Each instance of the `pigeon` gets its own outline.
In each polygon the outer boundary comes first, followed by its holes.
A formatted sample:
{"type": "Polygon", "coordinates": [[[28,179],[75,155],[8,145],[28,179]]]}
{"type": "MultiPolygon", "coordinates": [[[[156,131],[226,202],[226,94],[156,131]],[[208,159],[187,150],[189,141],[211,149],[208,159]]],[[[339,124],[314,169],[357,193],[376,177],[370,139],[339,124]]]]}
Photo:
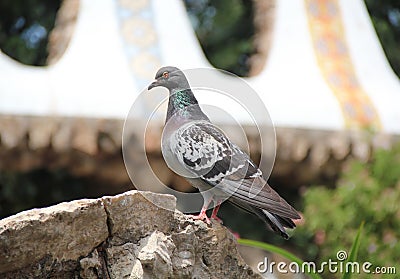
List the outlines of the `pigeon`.
{"type": "Polygon", "coordinates": [[[163,137],[167,139],[162,145],[163,154],[181,170],[186,170],[188,174],[185,178],[202,193],[204,203],[199,215],[191,216],[195,219],[204,220],[207,224],[211,224],[206,211],[211,202],[215,204],[210,218],[222,221],[216,216],[221,204],[226,199],[240,208],[261,218],[267,225],[271,229],[285,239],[289,238],[285,228],[291,229],[295,228],[294,220],[301,218],[298,212],[273,190],[268,184],[261,171],[255,163],[214,124],[202,110],[190,87],[188,80],[182,71],[175,67],[167,66],[159,69],[156,74],[155,81],[148,86],[148,90],[157,87],[166,87],[169,91],[168,107],[163,137]]]}

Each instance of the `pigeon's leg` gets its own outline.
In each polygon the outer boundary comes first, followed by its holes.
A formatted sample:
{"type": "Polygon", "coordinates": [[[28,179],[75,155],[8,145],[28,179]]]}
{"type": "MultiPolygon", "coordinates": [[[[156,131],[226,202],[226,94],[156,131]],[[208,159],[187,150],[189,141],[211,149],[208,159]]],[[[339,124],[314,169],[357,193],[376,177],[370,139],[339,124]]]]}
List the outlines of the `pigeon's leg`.
{"type": "Polygon", "coordinates": [[[199,215],[187,215],[193,218],[195,220],[204,220],[208,225],[212,223],[206,214],[206,210],[207,211],[209,205],[213,199],[212,196],[205,194],[204,196],[203,194],[204,202],[202,208],[199,215]]]}
{"type": "Polygon", "coordinates": [[[206,205],[206,206],[202,208],[199,215],[188,215],[191,217],[195,220],[203,220],[208,224],[212,223],[211,222],[207,215],[206,216],[206,212],[208,205],[206,205]]]}
{"type": "Polygon", "coordinates": [[[222,218],[221,220],[218,216],[217,218],[217,214],[219,210],[220,206],[222,202],[223,201],[219,200],[216,203],[216,205],[213,210],[211,215],[210,219],[214,219],[218,221],[219,223],[223,223],[222,218]]]}

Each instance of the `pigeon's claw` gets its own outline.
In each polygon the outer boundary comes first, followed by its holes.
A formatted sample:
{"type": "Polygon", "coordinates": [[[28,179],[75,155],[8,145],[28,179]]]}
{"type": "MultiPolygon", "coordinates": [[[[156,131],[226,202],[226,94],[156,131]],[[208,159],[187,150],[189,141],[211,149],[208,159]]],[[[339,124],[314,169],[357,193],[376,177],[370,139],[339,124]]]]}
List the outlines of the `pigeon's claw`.
{"type": "Polygon", "coordinates": [[[211,221],[208,217],[205,212],[202,212],[198,215],[187,215],[190,217],[195,220],[202,220],[208,225],[212,224],[211,223],[211,221]]]}
{"type": "Polygon", "coordinates": [[[207,216],[206,212],[207,208],[202,208],[199,215],[187,215],[190,217],[194,220],[203,220],[208,225],[212,224],[211,223],[211,221],[207,216]]]}

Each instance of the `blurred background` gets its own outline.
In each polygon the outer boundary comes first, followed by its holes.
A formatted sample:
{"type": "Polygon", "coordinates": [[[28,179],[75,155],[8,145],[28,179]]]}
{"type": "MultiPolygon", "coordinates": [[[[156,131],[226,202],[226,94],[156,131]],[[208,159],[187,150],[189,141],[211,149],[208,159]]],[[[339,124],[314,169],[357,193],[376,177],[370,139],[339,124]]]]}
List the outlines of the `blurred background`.
{"type": "MultiPolygon", "coordinates": [[[[396,0],[354,1],[305,0],[302,10],[295,6],[290,10],[278,0],[235,0],[135,1],[123,0],[94,2],[74,0],[2,0],[0,4],[0,89],[0,211],[0,219],[30,208],[48,206],[62,201],[120,193],[133,188],[122,161],[121,140],[123,117],[128,111],[116,102],[114,110],[107,111],[107,101],[98,110],[80,111],[72,105],[64,110],[61,105],[41,111],[41,102],[57,90],[63,98],[58,102],[83,107],[101,95],[93,84],[104,80],[111,96],[125,85],[130,90],[141,90],[151,79],[159,65],[171,63],[182,52],[174,50],[174,44],[186,45],[194,68],[198,59],[213,66],[236,74],[263,88],[265,73],[274,75],[274,62],[284,66],[278,85],[295,83],[297,79],[290,69],[296,67],[296,61],[290,64],[292,54],[303,57],[303,50],[314,54],[307,62],[320,69],[322,78],[309,77],[304,86],[325,83],[324,88],[339,99],[344,97],[343,88],[330,81],[329,68],[336,60],[343,75],[355,72],[359,77],[354,86],[365,87],[366,95],[358,89],[346,89],[347,98],[355,98],[352,102],[376,105],[380,120],[356,121],[346,117],[346,106],[331,123],[321,115],[317,124],[292,122],[274,113],[285,109],[273,104],[271,118],[277,120],[277,159],[269,182],[305,216],[288,242],[265,230],[262,222],[227,204],[222,205],[220,213],[225,225],[242,237],[260,240],[284,247],[305,260],[321,261],[335,257],[337,250],[349,250],[361,221],[366,221],[360,249],[360,261],[369,261],[378,266],[397,266],[400,253],[400,147],[398,143],[400,128],[398,112],[400,93],[400,2],[396,0]],[[337,48],[343,50],[325,59],[318,36],[323,36],[325,31],[339,36],[337,48]],[[297,17],[308,22],[303,32],[286,30],[285,23],[295,21],[297,17]],[[91,19],[101,22],[96,36],[85,36],[86,26],[92,26],[91,19]],[[389,65],[376,77],[364,73],[375,66],[375,62],[389,65]],[[165,3],[176,18],[170,21],[159,13],[165,3]],[[69,74],[81,68],[81,63],[87,65],[77,81],[69,74]],[[112,7],[111,14],[102,14],[102,8],[112,7]],[[99,55],[94,59],[85,56],[92,51],[99,55]],[[367,84],[365,76],[375,81],[374,86],[367,84]],[[289,63],[279,62],[279,57],[287,57],[289,63]],[[364,36],[373,43],[362,45],[364,36]],[[186,27],[178,32],[173,27],[182,25],[186,27]],[[105,70],[99,74],[96,70],[105,65],[105,70]],[[281,44],[292,44],[289,51],[281,44]],[[385,101],[393,105],[385,110],[385,101]],[[302,46],[302,40],[313,42],[302,46]],[[145,48],[149,52],[139,55],[145,48]],[[387,118],[384,113],[395,115],[387,118]],[[352,11],[355,19],[350,21],[352,11]],[[96,44],[88,45],[94,39],[96,44]]],[[[189,185],[165,167],[159,148],[160,127],[152,127],[146,145],[150,163],[162,182],[181,191],[191,190],[189,185]]],[[[250,127],[245,127],[253,160],[259,162],[261,154],[259,135],[250,127]]],[[[295,96],[304,94],[304,101],[323,108],[325,104],[307,97],[307,88],[299,86],[295,96]]],[[[265,85],[269,90],[276,89],[269,98],[279,97],[279,87],[265,85]]],[[[329,36],[322,48],[330,49],[329,36]]]]}

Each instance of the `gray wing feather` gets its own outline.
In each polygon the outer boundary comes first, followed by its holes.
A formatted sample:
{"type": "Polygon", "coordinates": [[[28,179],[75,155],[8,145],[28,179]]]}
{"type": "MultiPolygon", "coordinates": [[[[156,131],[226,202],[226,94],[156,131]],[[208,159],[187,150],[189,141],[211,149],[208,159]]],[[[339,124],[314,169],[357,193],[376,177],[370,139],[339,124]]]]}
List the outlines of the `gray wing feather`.
{"type": "Polygon", "coordinates": [[[299,218],[297,211],[293,208],[270,187],[262,176],[262,172],[254,163],[247,154],[241,151],[239,147],[229,141],[229,139],[215,126],[209,122],[204,121],[190,124],[182,127],[176,131],[171,142],[171,149],[181,163],[195,174],[199,174],[199,178],[211,186],[217,187],[224,192],[247,203],[260,209],[264,209],[284,217],[296,219],[299,218]]]}

